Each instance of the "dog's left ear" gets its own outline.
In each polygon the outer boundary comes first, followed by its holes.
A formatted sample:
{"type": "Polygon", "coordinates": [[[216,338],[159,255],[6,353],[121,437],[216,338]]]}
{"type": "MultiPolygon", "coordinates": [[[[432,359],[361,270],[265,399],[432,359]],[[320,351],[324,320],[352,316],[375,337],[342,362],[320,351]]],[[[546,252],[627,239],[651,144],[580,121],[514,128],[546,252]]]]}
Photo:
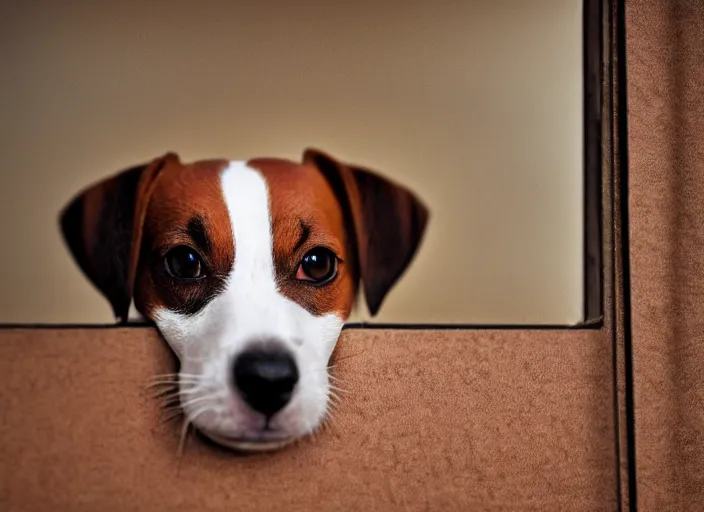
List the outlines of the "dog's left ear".
{"type": "Polygon", "coordinates": [[[313,164],[323,173],[337,195],[347,219],[358,256],[359,274],[361,278],[367,304],[371,315],[376,315],[388,293],[412,262],[424,235],[429,217],[428,209],[415,194],[406,188],[385,178],[370,170],[340,162],[319,150],[310,148],[305,150],[303,157],[304,163],[313,164]]]}
{"type": "Polygon", "coordinates": [[[141,245],[143,223],[150,197],[157,179],[168,164],[176,164],[180,161],[175,153],[168,153],[150,163],[128,169],[89,187],[73,198],[60,214],[60,227],[64,240],[77,264],[90,281],[110,303],[115,317],[123,323],[127,321],[129,308],[132,300],[134,284],[141,245]]]}

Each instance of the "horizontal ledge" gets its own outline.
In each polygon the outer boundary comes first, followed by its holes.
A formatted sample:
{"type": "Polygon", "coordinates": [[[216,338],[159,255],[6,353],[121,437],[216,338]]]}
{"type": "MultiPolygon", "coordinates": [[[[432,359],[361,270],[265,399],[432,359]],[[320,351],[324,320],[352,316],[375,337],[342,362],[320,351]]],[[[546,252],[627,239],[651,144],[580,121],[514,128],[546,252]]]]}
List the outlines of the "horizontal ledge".
{"type": "MultiPolygon", "coordinates": [[[[598,319],[593,321],[580,323],[572,325],[548,324],[444,324],[418,323],[377,323],[357,322],[346,324],[342,330],[413,330],[444,331],[449,330],[466,331],[479,330],[477,331],[496,330],[503,331],[508,330],[515,331],[519,330],[532,331],[562,331],[599,330],[604,327],[603,319],[598,319]]],[[[110,324],[75,324],[71,323],[63,324],[42,323],[30,324],[19,324],[0,324],[0,332],[4,330],[86,330],[137,329],[154,328],[150,323],[110,324]]]]}

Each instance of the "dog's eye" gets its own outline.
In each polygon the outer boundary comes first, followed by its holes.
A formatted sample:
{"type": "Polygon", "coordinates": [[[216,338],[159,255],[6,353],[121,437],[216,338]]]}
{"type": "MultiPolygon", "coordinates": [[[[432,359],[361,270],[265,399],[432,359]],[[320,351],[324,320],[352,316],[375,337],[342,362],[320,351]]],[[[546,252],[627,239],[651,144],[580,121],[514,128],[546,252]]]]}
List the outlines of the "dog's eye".
{"type": "Polygon", "coordinates": [[[318,247],[308,252],[304,257],[299,265],[296,275],[296,279],[322,284],[330,281],[337,275],[337,258],[331,251],[322,247],[318,247]]]}
{"type": "Polygon", "coordinates": [[[173,277],[180,279],[196,279],[204,276],[202,260],[200,256],[193,250],[185,246],[179,246],[169,251],[165,258],[165,262],[168,273],[173,277]]]}

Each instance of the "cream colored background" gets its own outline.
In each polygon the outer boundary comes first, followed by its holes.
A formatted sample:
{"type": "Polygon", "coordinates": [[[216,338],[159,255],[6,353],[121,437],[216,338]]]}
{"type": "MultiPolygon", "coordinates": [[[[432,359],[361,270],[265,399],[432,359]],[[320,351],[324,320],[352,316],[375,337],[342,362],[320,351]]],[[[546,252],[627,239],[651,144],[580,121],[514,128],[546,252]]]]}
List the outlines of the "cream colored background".
{"type": "Polygon", "coordinates": [[[367,165],[416,189],[432,208],[432,222],[419,258],[390,296],[377,320],[391,322],[572,323],[582,319],[582,107],[581,2],[577,0],[392,0],[230,1],[4,1],[0,3],[0,203],[2,226],[0,322],[112,322],[109,308],[78,271],[61,244],[55,214],[79,188],[116,171],[173,149],[186,160],[217,156],[240,159],[256,156],[299,157],[304,147],[314,145],[344,159],[367,165]]]}

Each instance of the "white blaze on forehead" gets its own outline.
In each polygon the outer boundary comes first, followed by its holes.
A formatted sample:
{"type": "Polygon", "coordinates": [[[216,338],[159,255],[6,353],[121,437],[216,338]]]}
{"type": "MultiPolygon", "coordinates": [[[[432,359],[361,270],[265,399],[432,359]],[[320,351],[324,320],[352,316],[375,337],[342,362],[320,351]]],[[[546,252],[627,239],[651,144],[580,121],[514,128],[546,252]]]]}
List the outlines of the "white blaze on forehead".
{"type": "Polygon", "coordinates": [[[273,243],[268,188],[261,174],[247,166],[245,162],[233,162],[223,175],[222,182],[225,200],[232,224],[234,236],[235,258],[233,273],[230,280],[230,286],[234,288],[239,287],[258,288],[257,293],[269,293],[276,288],[273,258],[273,243]]]}
{"type": "Polygon", "coordinates": [[[338,333],[342,320],[336,315],[314,316],[301,306],[280,294],[277,288],[274,261],[274,245],[269,193],[265,178],[256,170],[249,167],[243,162],[233,162],[223,175],[222,180],[225,202],[230,215],[234,235],[235,253],[234,269],[229,279],[226,294],[231,311],[237,318],[237,338],[248,337],[272,337],[289,344],[307,344],[327,352],[331,329],[338,333]]]}

